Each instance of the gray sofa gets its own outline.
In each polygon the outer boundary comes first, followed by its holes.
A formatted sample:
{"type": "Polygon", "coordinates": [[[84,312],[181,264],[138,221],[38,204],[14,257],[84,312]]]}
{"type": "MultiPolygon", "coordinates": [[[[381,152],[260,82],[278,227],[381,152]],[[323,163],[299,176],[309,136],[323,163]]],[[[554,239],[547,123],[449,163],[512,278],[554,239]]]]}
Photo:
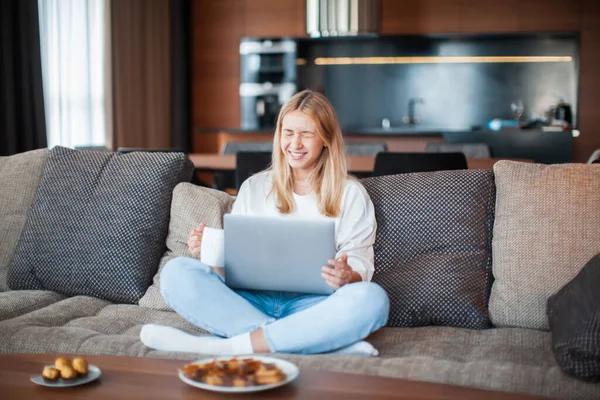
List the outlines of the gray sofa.
{"type": "MultiPolygon", "coordinates": [[[[600,399],[600,384],[586,383],[562,373],[554,358],[545,307],[548,297],[573,278],[589,258],[600,252],[600,165],[535,165],[502,161],[491,171],[455,171],[414,174],[393,178],[370,178],[364,182],[376,205],[379,230],[376,246],[376,280],[387,289],[392,301],[391,324],[367,338],[381,354],[373,358],[343,355],[276,355],[307,368],[401,378],[568,399],[600,399]],[[397,286],[415,294],[407,301],[394,291],[397,286]],[[459,302],[453,301],[456,291],[471,291],[459,302]]],[[[159,270],[172,257],[187,255],[187,233],[200,221],[220,228],[223,214],[230,211],[234,199],[225,193],[183,182],[189,179],[185,161],[170,158],[171,165],[182,164],[174,179],[157,174],[151,167],[162,155],[156,153],[146,160],[143,154],[117,155],[105,159],[90,151],[58,151],[55,147],[0,158],[0,353],[42,353],[101,354],[193,360],[202,355],[187,353],[165,353],[145,347],[139,339],[140,328],[147,323],[167,324],[190,332],[205,333],[178,316],[162,300],[159,289],[159,270]],[[66,237],[90,224],[88,216],[79,216],[77,206],[55,211],[64,217],[53,219],[53,207],[59,207],[63,197],[78,203],[83,195],[67,185],[57,192],[63,182],[82,172],[81,164],[86,166],[81,182],[95,189],[85,193],[87,204],[114,178],[124,179],[111,187],[109,213],[125,211],[118,218],[98,217],[94,224],[120,230],[119,223],[134,225],[142,230],[152,228],[154,244],[147,252],[147,236],[135,245],[119,243],[120,238],[99,229],[96,240],[77,242],[78,251],[67,254],[60,244],[48,249],[41,241],[69,244],[66,237]],[[139,211],[151,197],[121,192],[147,174],[143,191],[164,190],[170,199],[157,204],[167,211],[167,220],[130,223],[132,215],[156,210],[139,211]],[[123,288],[112,278],[130,267],[110,258],[119,248],[125,255],[132,250],[160,254],[152,259],[130,259],[135,283],[123,288]],[[74,264],[63,272],[70,256],[87,267],[103,261],[101,281],[84,279],[97,273],[91,268],[82,274],[74,264]],[[130,290],[141,282],[143,291],[130,290]]]]}

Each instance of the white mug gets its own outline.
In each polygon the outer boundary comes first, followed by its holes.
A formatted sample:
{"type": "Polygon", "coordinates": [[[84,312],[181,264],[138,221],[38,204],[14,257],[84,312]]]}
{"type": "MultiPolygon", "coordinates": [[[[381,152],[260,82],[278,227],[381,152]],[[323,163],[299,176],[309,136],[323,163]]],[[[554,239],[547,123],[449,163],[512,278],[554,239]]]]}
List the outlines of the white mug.
{"type": "Polygon", "coordinates": [[[215,267],[224,267],[224,230],[220,229],[205,227],[203,233],[200,254],[200,259],[204,264],[215,267]]]}

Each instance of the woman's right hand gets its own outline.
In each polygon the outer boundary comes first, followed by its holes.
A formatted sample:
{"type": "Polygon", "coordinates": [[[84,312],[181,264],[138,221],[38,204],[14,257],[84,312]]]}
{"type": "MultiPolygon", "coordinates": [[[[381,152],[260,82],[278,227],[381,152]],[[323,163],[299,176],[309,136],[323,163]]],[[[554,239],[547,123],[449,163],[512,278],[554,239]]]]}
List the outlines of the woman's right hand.
{"type": "Polygon", "coordinates": [[[202,239],[204,229],[206,225],[202,222],[198,227],[191,231],[187,242],[189,251],[194,258],[199,258],[200,254],[202,239]]]}

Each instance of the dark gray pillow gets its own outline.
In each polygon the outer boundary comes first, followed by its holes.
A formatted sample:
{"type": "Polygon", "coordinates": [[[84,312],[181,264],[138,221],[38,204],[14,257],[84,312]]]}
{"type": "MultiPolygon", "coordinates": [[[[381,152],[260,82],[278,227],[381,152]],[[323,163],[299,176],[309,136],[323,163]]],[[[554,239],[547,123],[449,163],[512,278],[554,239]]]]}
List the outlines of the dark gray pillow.
{"type": "Polygon", "coordinates": [[[193,167],[183,153],[155,153],[137,152],[126,154],[78,150],[56,147],[51,150],[8,275],[8,284],[11,289],[45,289],[68,295],[88,295],[120,303],[135,303],[142,297],[152,280],[165,247],[172,191],[177,183],[190,180],[193,167]]]}
{"type": "Polygon", "coordinates": [[[363,179],[363,183],[374,204],[377,222],[377,234],[374,246],[375,256],[375,272],[373,280],[386,290],[390,299],[389,327],[411,327],[431,325],[442,325],[478,329],[491,327],[488,312],[488,302],[492,281],[491,260],[491,247],[495,200],[495,188],[492,170],[457,170],[394,175],[363,179]]]}
{"type": "Polygon", "coordinates": [[[557,363],[565,373],[583,380],[595,382],[600,382],[600,253],[589,261],[575,277],[554,295],[549,298],[547,305],[547,314],[552,334],[552,349],[557,363]]]}

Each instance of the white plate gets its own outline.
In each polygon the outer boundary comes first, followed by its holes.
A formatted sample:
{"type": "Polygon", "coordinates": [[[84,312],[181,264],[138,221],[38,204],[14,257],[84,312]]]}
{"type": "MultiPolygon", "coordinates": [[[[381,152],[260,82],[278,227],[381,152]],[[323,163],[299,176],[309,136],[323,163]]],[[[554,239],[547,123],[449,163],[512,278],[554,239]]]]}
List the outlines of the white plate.
{"type": "MultiPolygon", "coordinates": [[[[184,382],[192,386],[212,391],[232,393],[243,393],[263,391],[271,389],[285,385],[297,378],[299,371],[295,365],[285,360],[262,356],[240,356],[234,358],[243,359],[251,359],[260,361],[264,363],[272,363],[277,365],[286,376],[286,379],[276,383],[272,384],[256,386],[241,387],[221,386],[211,385],[204,383],[195,381],[186,377],[181,371],[178,371],[179,378],[184,382]]],[[[225,357],[212,357],[194,361],[188,364],[202,364],[211,362],[216,359],[218,361],[229,360],[235,357],[227,356],[225,357]]]]}
{"type": "MultiPolygon", "coordinates": [[[[45,380],[41,374],[31,377],[31,381],[39,385],[51,387],[68,387],[82,385],[91,382],[95,380],[101,376],[101,370],[94,365],[88,365],[88,373],[84,376],[75,378],[70,380],[66,380],[59,378],[54,381],[45,380]]],[[[50,365],[47,367],[54,367],[54,365],[50,365]]]]}

